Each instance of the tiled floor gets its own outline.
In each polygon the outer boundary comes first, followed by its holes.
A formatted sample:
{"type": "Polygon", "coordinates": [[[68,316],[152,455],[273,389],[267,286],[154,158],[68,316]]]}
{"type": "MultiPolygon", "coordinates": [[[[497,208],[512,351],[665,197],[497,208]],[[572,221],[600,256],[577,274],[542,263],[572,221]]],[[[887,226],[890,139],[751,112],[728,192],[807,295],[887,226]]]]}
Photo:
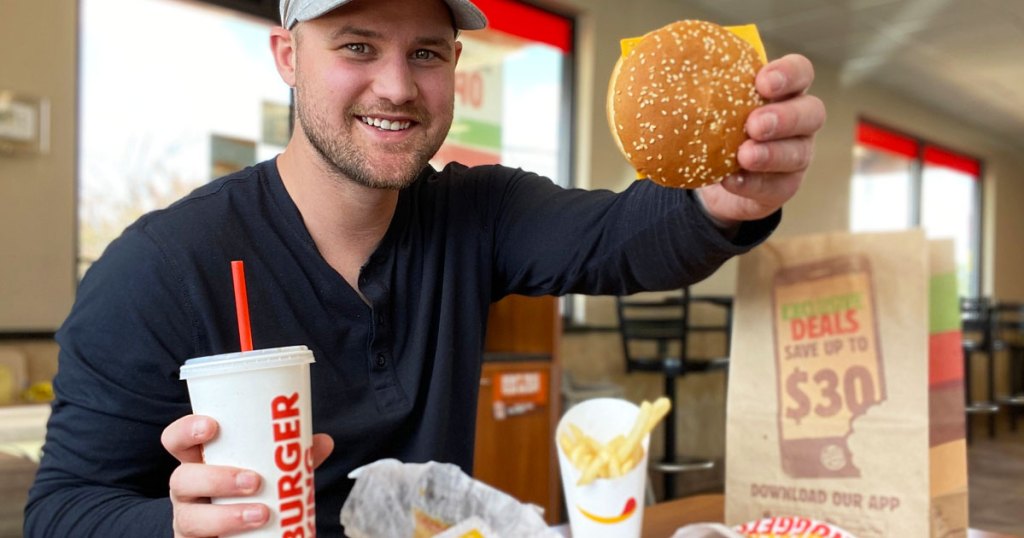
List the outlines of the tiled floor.
{"type": "Polygon", "coordinates": [[[977,429],[968,450],[970,505],[970,527],[1024,537],[1024,425],[1016,432],[1002,431],[993,439],[989,439],[986,434],[977,429]]]}

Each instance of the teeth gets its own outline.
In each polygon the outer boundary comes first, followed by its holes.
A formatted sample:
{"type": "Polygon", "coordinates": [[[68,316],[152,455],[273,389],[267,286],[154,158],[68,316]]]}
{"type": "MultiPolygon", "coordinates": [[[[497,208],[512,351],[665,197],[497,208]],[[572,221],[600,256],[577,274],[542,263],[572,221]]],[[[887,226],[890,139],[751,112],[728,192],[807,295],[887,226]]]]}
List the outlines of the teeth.
{"type": "Polygon", "coordinates": [[[383,130],[397,131],[406,129],[410,127],[412,121],[392,121],[384,119],[368,117],[365,116],[360,118],[365,123],[383,130]]]}

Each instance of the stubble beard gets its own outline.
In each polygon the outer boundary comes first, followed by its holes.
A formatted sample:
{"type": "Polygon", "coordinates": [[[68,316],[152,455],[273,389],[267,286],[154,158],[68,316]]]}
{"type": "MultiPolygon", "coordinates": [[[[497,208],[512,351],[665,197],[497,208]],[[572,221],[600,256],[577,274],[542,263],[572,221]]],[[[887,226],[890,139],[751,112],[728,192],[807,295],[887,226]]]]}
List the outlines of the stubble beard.
{"type": "MultiPolygon", "coordinates": [[[[298,86],[295,95],[297,119],[307,138],[324,163],[338,175],[365,187],[379,189],[401,190],[411,185],[443,143],[448,127],[432,133],[429,128],[432,121],[440,121],[449,127],[452,119],[451,109],[442,117],[432,119],[422,112],[413,114],[417,119],[417,129],[423,129],[428,135],[396,143],[367,148],[348,133],[363,126],[352,125],[358,121],[358,111],[346,111],[339,130],[329,125],[327,112],[317,106],[313,99],[306,99],[298,86]],[[375,162],[369,155],[369,149],[387,154],[386,161],[375,162]]],[[[377,113],[392,112],[402,112],[408,115],[408,111],[388,110],[386,106],[376,107],[377,113]]],[[[373,115],[367,110],[365,115],[373,115]]]]}

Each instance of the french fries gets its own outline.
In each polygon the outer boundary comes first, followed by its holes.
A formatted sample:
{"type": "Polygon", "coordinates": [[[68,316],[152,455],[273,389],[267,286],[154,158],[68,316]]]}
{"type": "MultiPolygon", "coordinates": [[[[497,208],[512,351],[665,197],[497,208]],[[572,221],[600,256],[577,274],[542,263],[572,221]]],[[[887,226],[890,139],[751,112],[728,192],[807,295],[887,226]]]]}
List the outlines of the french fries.
{"type": "Polygon", "coordinates": [[[642,440],[665,416],[672,405],[666,397],[660,397],[653,403],[645,400],[641,404],[638,416],[630,431],[626,435],[619,434],[603,444],[584,433],[577,425],[569,423],[558,437],[558,445],[572,464],[582,473],[576,485],[586,485],[598,478],[614,478],[624,475],[634,468],[643,458],[642,440]]]}

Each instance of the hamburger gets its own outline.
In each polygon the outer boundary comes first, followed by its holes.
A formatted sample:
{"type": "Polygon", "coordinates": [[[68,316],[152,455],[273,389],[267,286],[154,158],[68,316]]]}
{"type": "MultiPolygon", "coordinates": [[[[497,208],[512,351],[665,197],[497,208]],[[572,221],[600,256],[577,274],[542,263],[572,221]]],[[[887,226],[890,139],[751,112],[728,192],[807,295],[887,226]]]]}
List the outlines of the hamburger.
{"type": "Polygon", "coordinates": [[[640,175],[668,187],[694,188],[720,181],[740,168],[736,157],[738,148],[747,137],[744,126],[749,113],[765,102],[754,86],[756,75],[765,62],[754,46],[727,29],[709,22],[683,19],[648,33],[637,41],[629,52],[620,56],[611,76],[606,106],[611,131],[619,149],[640,175]]]}

